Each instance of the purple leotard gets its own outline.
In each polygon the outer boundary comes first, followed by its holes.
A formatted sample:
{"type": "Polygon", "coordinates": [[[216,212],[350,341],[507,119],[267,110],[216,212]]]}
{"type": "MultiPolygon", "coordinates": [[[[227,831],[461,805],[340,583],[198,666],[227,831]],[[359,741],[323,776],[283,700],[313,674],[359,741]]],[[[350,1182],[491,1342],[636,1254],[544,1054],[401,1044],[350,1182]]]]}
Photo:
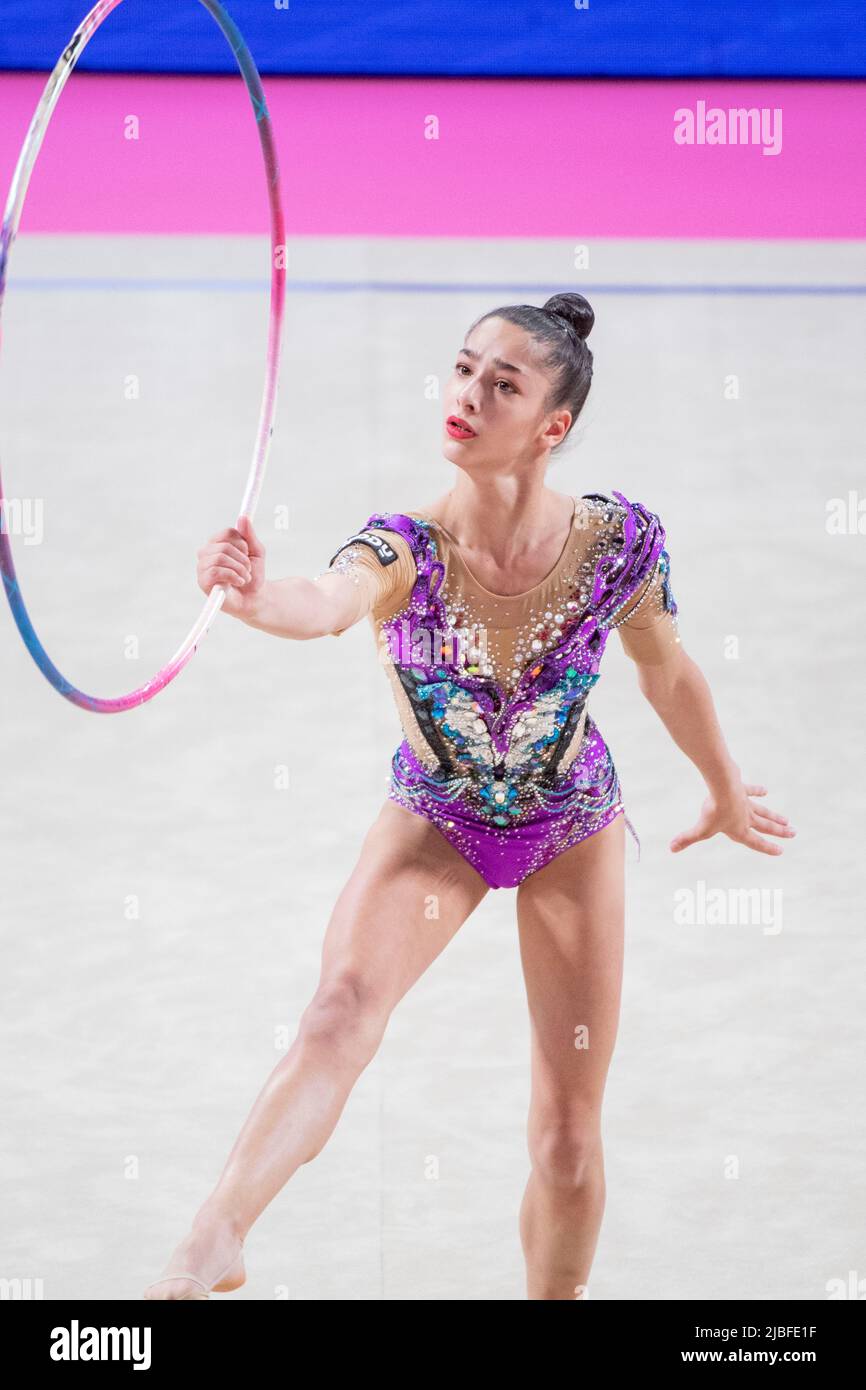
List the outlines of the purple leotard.
{"type": "MultiPolygon", "coordinates": [[[[382,625],[397,676],[436,765],[426,767],[405,737],[393,755],[388,798],[433,822],[445,838],[475,867],[490,888],[513,887],[557,856],[625,813],[618,776],[609,749],[584,703],[597,680],[607,639],[622,609],[633,611],[635,597],[659,575],[663,608],[674,618],[678,609],[671,590],[664,528],[656,515],[614,491],[615,503],[597,493],[584,497],[621,511],[620,544],[598,558],[581,603],[576,589],[561,606],[565,614],[556,643],[526,665],[509,694],[497,680],[468,671],[465,664],[443,658],[435,635],[450,634],[450,625],[440,593],[445,574],[430,523],[403,513],[373,513],[363,529],[397,532],[411,547],[418,573],[408,603],[382,625]],[[558,767],[583,715],[583,737],[565,772],[558,767]]],[[[641,850],[638,838],[627,816],[626,823],[641,850]]]]}

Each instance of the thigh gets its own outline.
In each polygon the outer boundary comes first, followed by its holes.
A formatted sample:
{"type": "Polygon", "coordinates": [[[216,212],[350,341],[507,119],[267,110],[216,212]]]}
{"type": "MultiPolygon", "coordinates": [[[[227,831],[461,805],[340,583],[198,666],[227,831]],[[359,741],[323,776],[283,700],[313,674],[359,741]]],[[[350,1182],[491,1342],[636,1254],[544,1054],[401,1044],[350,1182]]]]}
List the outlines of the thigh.
{"type": "Polygon", "coordinates": [[[617,1030],[621,995],[624,931],[624,819],[620,814],[604,828],[563,853],[524,880],[517,889],[518,931],[531,1025],[532,1111],[537,1119],[568,1119],[599,1111],[617,1030]]]}
{"type": "Polygon", "coordinates": [[[387,800],[363,841],[355,867],[335,903],[324,938],[319,988],[350,983],[378,1012],[390,1010],[446,946],[489,889],[481,877],[429,821],[387,800]]]}

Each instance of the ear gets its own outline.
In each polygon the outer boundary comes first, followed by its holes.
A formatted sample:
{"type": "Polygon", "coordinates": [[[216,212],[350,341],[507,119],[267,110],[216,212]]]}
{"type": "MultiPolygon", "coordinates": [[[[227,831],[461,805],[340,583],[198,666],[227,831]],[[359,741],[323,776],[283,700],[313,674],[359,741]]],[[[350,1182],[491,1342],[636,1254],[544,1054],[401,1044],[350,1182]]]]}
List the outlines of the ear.
{"type": "Polygon", "coordinates": [[[560,409],[553,414],[545,430],[545,438],[552,447],[561,442],[567,433],[572,421],[572,414],[566,409],[560,409]]]}

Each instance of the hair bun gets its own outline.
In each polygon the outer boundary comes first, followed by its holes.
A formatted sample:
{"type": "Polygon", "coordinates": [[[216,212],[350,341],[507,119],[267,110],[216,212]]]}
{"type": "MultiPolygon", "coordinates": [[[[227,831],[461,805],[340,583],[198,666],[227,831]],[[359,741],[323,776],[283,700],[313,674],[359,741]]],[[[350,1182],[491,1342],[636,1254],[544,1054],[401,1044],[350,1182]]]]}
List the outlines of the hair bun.
{"type": "Polygon", "coordinates": [[[591,332],[594,322],[594,311],[585,297],[578,293],[568,293],[554,294],[543,306],[544,311],[559,315],[568,321],[581,339],[586,339],[591,332]]]}

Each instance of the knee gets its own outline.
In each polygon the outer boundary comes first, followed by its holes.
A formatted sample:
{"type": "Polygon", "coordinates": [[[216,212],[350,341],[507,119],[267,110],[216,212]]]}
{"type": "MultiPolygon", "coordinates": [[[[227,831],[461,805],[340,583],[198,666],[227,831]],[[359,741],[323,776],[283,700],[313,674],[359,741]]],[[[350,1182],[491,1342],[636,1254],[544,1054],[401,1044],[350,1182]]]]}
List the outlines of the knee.
{"type": "Polygon", "coordinates": [[[373,1053],[381,1038],[387,1021],[387,1011],[377,992],[360,972],[344,971],[320,984],[301,1018],[299,1033],[302,1042],[325,1045],[330,1052],[373,1053]]]}
{"type": "Polygon", "coordinates": [[[530,1128],[529,1150],[533,1170],[546,1185],[563,1190],[578,1189],[596,1177],[602,1161],[602,1147],[599,1127],[596,1119],[571,1117],[547,1119],[530,1128]]]}

